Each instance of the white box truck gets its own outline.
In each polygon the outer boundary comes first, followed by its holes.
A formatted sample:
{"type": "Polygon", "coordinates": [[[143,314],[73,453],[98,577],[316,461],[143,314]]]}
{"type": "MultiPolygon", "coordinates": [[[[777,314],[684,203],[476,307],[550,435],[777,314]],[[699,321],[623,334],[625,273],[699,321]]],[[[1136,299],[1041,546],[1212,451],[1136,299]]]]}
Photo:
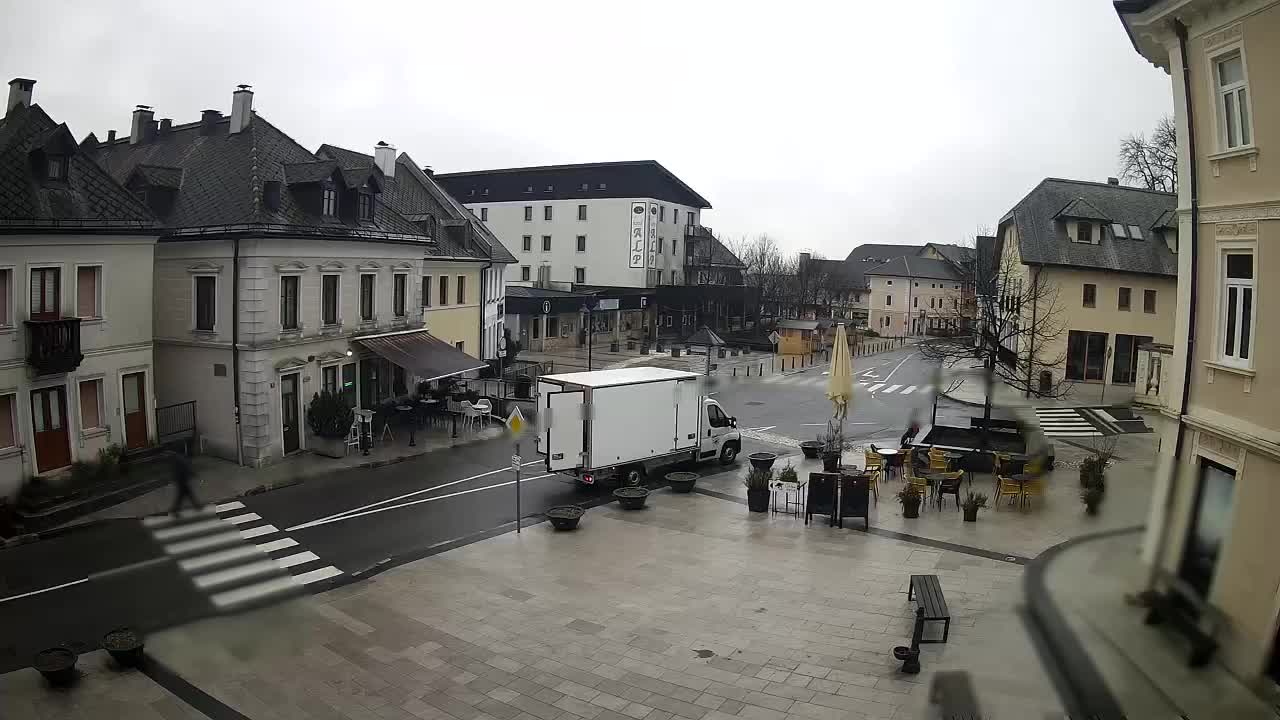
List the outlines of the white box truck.
{"type": "Polygon", "coordinates": [[[727,414],[716,400],[704,395],[697,373],[653,367],[632,367],[617,369],[541,376],[538,380],[538,452],[545,457],[547,471],[571,474],[584,484],[593,485],[614,479],[622,485],[638,485],[651,469],[671,463],[714,459],[723,464],[733,463],[742,446],[735,418],[727,414]]]}

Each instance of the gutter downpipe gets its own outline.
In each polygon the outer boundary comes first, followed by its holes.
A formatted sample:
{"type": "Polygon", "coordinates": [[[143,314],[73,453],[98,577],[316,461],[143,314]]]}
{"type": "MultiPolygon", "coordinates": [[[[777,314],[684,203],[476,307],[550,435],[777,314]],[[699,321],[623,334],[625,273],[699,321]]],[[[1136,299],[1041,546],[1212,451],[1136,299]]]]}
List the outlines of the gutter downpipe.
{"type": "Polygon", "coordinates": [[[1039,276],[1044,266],[1035,266],[1035,273],[1032,286],[1033,300],[1032,331],[1029,336],[1027,380],[1027,384],[1024,398],[1030,398],[1032,393],[1034,369],[1034,353],[1035,351],[1034,340],[1036,334],[1034,328],[1037,328],[1038,316],[1038,296],[1039,276]]]}
{"type": "Polygon", "coordinates": [[[1144,593],[1154,592],[1157,570],[1163,566],[1166,545],[1163,541],[1176,497],[1175,488],[1177,483],[1186,434],[1183,419],[1188,411],[1193,358],[1196,312],[1198,272],[1199,201],[1198,194],[1198,169],[1193,110],[1191,100],[1191,80],[1187,48],[1187,28],[1180,20],[1174,19],[1173,24],[1179,44],[1179,50],[1182,66],[1185,112],[1187,120],[1188,165],[1191,221],[1190,236],[1190,279],[1186,360],[1184,364],[1183,390],[1179,408],[1177,433],[1168,489],[1164,501],[1164,512],[1155,550],[1144,593]]]}
{"type": "Polygon", "coordinates": [[[233,406],[237,452],[237,466],[243,466],[243,447],[241,427],[240,400],[240,372],[238,322],[239,260],[240,248],[240,238],[237,234],[233,239],[232,297],[233,303],[232,314],[232,326],[233,394],[233,406]]]}

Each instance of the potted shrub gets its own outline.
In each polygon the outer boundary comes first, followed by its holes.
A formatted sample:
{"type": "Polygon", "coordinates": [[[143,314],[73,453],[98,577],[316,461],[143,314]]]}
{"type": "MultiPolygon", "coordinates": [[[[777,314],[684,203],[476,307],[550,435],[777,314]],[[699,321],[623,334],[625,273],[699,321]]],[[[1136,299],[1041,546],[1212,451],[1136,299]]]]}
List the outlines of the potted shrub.
{"type": "Polygon", "coordinates": [[[103,637],[102,647],[107,650],[113,659],[123,667],[137,667],[142,662],[144,644],[140,636],[132,629],[126,627],[116,629],[109,632],[103,637]]]}
{"type": "Polygon", "coordinates": [[[762,469],[771,469],[777,458],[777,454],[770,452],[756,452],[750,454],[748,458],[753,468],[762,469]]]}
{"type": "Polygon", "coordinates": [[[577,528],[580,520],[584,513],[584,509],[577,505],[551,507],[546,513],[546,515],[555,529],[562,531],[573,530],[577,528]]]}
{"type": "Polygon", "coordinates": [[[966,522],[976,522],[977,518],[977,511],[981,508],[985,508],[988,498],[987,494],[981,493],[977,493],[969,492],[962,504],[963,514],[963,520],[966,522]]]}
{"type": "Polygon", "coordinates": [[[693,489],[699,474],[690,472],[679,471],[668,473],[665,477],[674,493],[690,493],[693,489]]]}
{"type": "Polygon", "coordinates": [[[1086,513],[1091,516],[1097,515],[1100,504],[1103,498],[1104,492],[1101,485],[1091,485],[1080,490],[1080,496],[1082,501],[1085,506],[1086,513]]]}
{"type": "Polygon", "coordinates": [[[822,437],[822,458],[825,472],[838,472],[843,453],[848,447],[848,443],[838,428],[832,428],[830,422],[828,430],[822,437]]]}
{"type": "Polygon", "coordinates": [[[341,395],[325,391],[314,395],[307,412],[307,422],[313,434],[317,439],[312,448],[317,453],[328,457],[339,458],[344,456],[346,448],[345,440],[353,421],[354,413],[341,395]]]}
{"type": "Polygon", "coordinates": [[[617,341],[610,341],[610,352],[616,353],[620,351],[620,343],[617,341]]]}
{"type": "Polygon", "coordinates": [[[36,655],[33,665],[52,686],[65,686],[70,684],[77,678],[77,672],[75,668],[77,657],[76,653],[69,648],[60,646],[43,650],[36,655]]]}
{"type": "Polygon", "coordinates": [[[803,441],[799,443],[800,448],[803,454],[806,459],[818,459],[822,451],[824,443],[819,435],[819,439],[803,441]]]}
{"type": "Polygon", "coordinates": [[[923,497],[914,486],[908,484],[900,489],[895,496],[902,506],[904,518],[918,518],[923,497]]]}
{"type": "Polygon", "coordinates": [[[681,357],[681,348],[677,347],[671,347],[671,358],[677,358],[681,357]]]}
{"type": "Polygon", "coordinates": [[[641,355],[648,355],[650,352],[650,345],[646,342],[641,345],[640,350],[641,355]]]}
{"type": "Polygon", "coordinates": [[[613,491],[613,495],[618,501],[621,508],[625,510],[638,510],[644,507],[645,503],[650,492],[647,488],[636,486],[619,487],[613,491]]]}
{"type": "Polygon", "coordinates": [[[770,495],[770,486],[774,478],[774,474],[771,468],[759,468],[753,467],[748,473],[744,481],[747,491],[748,507],[751,512],[764,512],[768,510],[770,495]]]}

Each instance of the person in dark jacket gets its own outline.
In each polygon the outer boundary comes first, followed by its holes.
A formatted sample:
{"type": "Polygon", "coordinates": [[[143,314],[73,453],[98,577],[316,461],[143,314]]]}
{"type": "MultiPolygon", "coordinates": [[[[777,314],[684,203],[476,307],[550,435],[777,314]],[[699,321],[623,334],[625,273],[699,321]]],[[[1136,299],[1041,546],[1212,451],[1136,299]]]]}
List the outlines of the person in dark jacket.
{"type": "Polygon", "coordinates": [[[180,510],[184,500],[188,500],[192,508],[197,511],[201,509],[201,505],[192,491],[191,484],[194,477],[194,471],[188,458],[180,454],[175,454],[172,465],[173,481],[175,492],[174,502],[169,514],[178,514],[180,510]]]}

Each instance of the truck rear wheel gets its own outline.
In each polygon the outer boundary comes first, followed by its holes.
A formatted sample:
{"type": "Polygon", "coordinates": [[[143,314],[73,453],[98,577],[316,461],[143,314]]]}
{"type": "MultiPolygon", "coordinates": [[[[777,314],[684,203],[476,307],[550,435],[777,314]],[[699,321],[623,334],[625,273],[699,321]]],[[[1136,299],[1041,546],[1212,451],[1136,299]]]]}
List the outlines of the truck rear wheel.
{"type": "Polygon", "coordinates": [[[719,461],[722,465],[729,465],[735,462],[739,449],[737,443],[729,442],[723,446],[720,454],[719,461]]]}
{"type": "Polygon", "coordinates": [[[621,474],[620,479],[620,485],[626,487],[634,487],[642,484],[645,477],[645,471],[642,466],[637,465],[626,468],[621,474]]]}

